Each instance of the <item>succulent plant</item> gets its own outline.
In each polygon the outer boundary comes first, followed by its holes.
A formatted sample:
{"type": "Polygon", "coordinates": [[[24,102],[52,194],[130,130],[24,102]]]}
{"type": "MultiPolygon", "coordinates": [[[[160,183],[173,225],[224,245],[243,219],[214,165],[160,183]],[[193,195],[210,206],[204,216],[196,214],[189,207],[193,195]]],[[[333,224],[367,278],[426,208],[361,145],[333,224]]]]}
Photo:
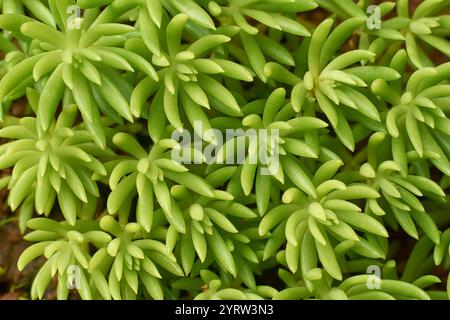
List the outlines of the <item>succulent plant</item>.
{"type": "Polygon", "coordinates": [[[306,193],[296,187],[287,189],[282,196],[283,204],[274,208],[264,216],[259,226],[259,232],[262,236],[275,227],[272,239],[268,241],[264,254],[265,259],[271,257],[278,248],[275,244],[281,244],[286,237],[286,261],[290,270],[295,274],[300,264],[302,274],[309,287],[317,275],[316,270],[319,260],[329,275],[338,280],[343,278],[336,255],[343,255],[350,249],[363,256],[370,258],[384,257],[383,250],[372,244],[356,233],[354,229],[387,238],[388,233],[381,223],[367,214],[362,212],[358,206],[347,200],[362,199],[375,199],[380,196],[375,190],[364,185],[353,184],[348,186],[341,181],[332,178],[342,164],[341,160],[330,160],[319,167],[313,177],[306,184],[306,179],[298,180],[311,187],[310,193],[306,193]]]}
{"type": "Polygon", "coordinates": [[[405,44],[408,56],[413,66],[419,69],[428,66],[434,66],[434,63],[429,59],[424,51],[420,47],[417,40],[424,42],[442,52],[448,57],[450,57],[450,43],[446,38],[449,34],[448,30],[450,19],[450,15],[435,16],[448,7],[448,2],[444,1],[439,1],[429,0],[423,1],[411,14],[409,8],[409,0],[402,0],[397,3],[397,10],[398,18],[394,18],[387,20],[384,24],[385,26],[397,29],[404,33],[405,39],[405,44]]]}
{"type": "Polygon", "coordinates": [[[49,9],[45,1],[37,0],[39,1],[27,0],[3,0],[1,4],[2,13],[9,14],[17,14],[24,15],[26,9],[30,12],[32,16],[36,17],[39,20],[49,25],[54,27],[56,26],[56,22],[52,13],[49,9]]]}
{"type": "Polygon", "coordinates": [[[389,81],[399,79],[401,74],[389,67],[368,65],[354,65],[361,62],[374,60],[376,55],[372,52],[367,50],[352,50],[335,57],[336,53],[342,44],[346,42],[351,34],[363,24],[364,19],[352,18],[342,23],[330,33],[334,22],[331,18],[323,21],[314,32],[308,44],[298,49],[303,54],[308,57],[306,64],[294,74],[277,63],[268,63],[265,67],[266,75],[272,79],[292,86],[291,99],[292,106],[296,112],[300,112],[309,105],[313,103],[314,109],[324,114],[339,138],[346,147],[353,151],[355,147],[355,143],[351,127],[344,111],[349,108],[357,110],[360,114],[358,118],[367,122],[379,122],[381,118],[378,110],[370,95],[365,94],[368,86],[374,79],[389,81]]]}
{"type": "MultiPolygon", "coordinates": [[[[152,39],[155,43],[151,45],[141,40],[136,40],[132,47],[140,51],[145,50],[145,44],[152,54],[152,62],[158,69],[158,77],[161,81],[157,81],[152,77],[147,77],[140,81],[133,91],[131,99],[131,110],[135,116],[140,116],[144,105],[148,97],[155,95],[155,99],[148,113],[149,121],[156,119],[163,122],[165,117],[170,124],[178,130],[182,129],[183,125],[180,115],[179,107],[182,106],[190,123],[194,127],[194,120],[202,121],[206,127],[208,121],[205,112],[212,107],[222,112],[238,117],[241,113],[239,105],[234,97],[222,83],[214,78],[213,74],[245,81],[252,81],[253,77],[250,71],[235,62],[219,58],[205,58],[211,50],[229,41],[229,37],[219,34],[213,34],[200,38],[187,47],[181,44],[183,31],[188,18],[186,14],[180,13],[162,26],[160,39],[152,39]],[[160,105],[164,106],[162,111],[160,105]]],[[[160,139],[160,133],[155,131],[150,122],[149,127],[151,136],[155,140],[160,139]]]]}
{"type": "Polygon", "coordinates": [[[450,158],[449,0],[426,0],[415,7],[407,0],[393,2],[329,0],[0,0],[0,188],[12,213],[1,225],[16,219],[24,239],[33,243],[21,253],[17,269],[36,267],[29,297],[43,300],[55,279],[57,299],[115,299],[278,300],[449,299],[450,241],[449,216],[450,158]]]}
{"type": "Polygon", "coordinates": [[[375,215],[382,216],[388,214],[392,217],[387,218],[387,222],[391,224],[393,215],[395,219],[408,234],[418,239],[418,233],[415,227],[415,223],[419,225],[428,237],[437,244],[439,243],[439,232],[433,220],[425,211],[425,209],[419,199],[426,194],[431,194],[438,198],[446,196],[444,192],[437,183],[426,177],[412,174],[402,175],[400,166],[392,160],[378,161],[378,155],[372,150],[377,150],[386,137],[384,133],[379,132],[372,135],[369,140],[368,149],[371,155],[366,163],[362,164],[359,173],[369,183],[382,195],[381,201],[374,199],[368,200],[366,206],[368,210],[375,215]]]}
{"type": "Polygon", "coordinates": [[[388,85],[382,80],[378,79],[372,85],[372,91],[381,96],[392,105],[386,116],[386,127],[392,138],[392,150],[393,158],[401,167],[402,173],[405,174],[407,166],[405,157],[401,156],[400,152],[409,152],[412,148],[419,158],[428,158],[441,171],[448,173],[450,168],[446,143],[450,136],[445,104],[440,104],[447,99],[449,86],[445,83],[445,79],[449,77],[450,64],[446,63],[434,68],[424,68],[413,73],[406,86],[406,90],[402,95],[398,95],[392,91],[388,93],[388,85]]]}
{"type": "Polygon", "coordinates": [[[108,299],[110,295],[106,280],[100,270],[91,270],[88,274],[88,268],[92,261],[89,252],[90,243],[98,248],[106,247],[111,241],[111,236],[100,230],[99,224],[95,221],[83,220],[78,220],[71,226],[65,221],[59,222],[46,218],[36,218],[28,221],[28,227],[34,230],[26,235],[27,240],[36,242],[23,252],[18,262],[18,270],[23,270],[26,265],[41,255],[45,256],[47,260],[42,266],[34,279],[31,291],[31,298],[42,298],[53,276],[58,275],[57,299],[68,299],[69,288],[77,288],[80,295],[83,299],[93,299],[92,291],[97,290],[103,298],[108,299]],[[92,286],[88,283],[92,282],[92,286]]]}
{"type": "Polygon", "coordinates": [[[175,140],[163,140],[152,146],[150,152],[146,152],[133,137],[125,133],[117,133],[112,140],[120,149],[130,154],[131,158],[115,159],[110,163],[106,163],[107,166],[114,165],[109,178],[109,185],[112,191],[108,198],[107,208],[110,214],[116,213],[125,203],[129,203],[137,192],[138,198],[136,214],[137,221],[148,233],[151,229],[154,204],[154,196],[169,222],[173,225],[176,230],[182,233],[186,232],[186,225],[181,210],[170,194],[168,182],[172,181],[182,185],[200,195],[211,198],[215,196],[214,191],[210,185],[200,177],[188,171],[186,167],[170,158],[170,148],[174,146],[175,140]]]}
{"type": "MultiPolygon", "coordinates": [[[[125,35],[135,30],[133,27],[118,23],[89,25],[87,19],[83,20],[79,26],[72,26],[66,16],[61,17],[57,22],[58,29],[45,23],[36,21],[26,16],[14,14],[3,14],[0,23],[1,27],[22,38],[33,39],[37,46],[31,55],[15,66],[0,82],[0,100],[7,99],[17,82],[22,82],[25,87],[34,82],[38,83],[40,88],[39,104],[36,111],[39,124],[44,131],[48,130],[54,114],[66,90],[69,90],[88,127],[100,146],[105,147],[105,135],[100,117],[100,110],[113,119],[122,118],[132,122],[133,118],[129,105],[129,97],[131,93],[131,85],[124,81],[114,81],[118,76],[117,71],[142,71],[157,80],[158,76],[150,63],[140,56],[121,47],[126,38],[116,36],[125,35]],[[44,84],[38,80],[46,79],[44,84]]],[[[58,3],[52,12],[54,16],[58,16],[55,10],[59,9],[66,14],[68,5],[58,3]]]]}
{"type": "Polygon", "coordinates": [[[291,104],[286,99],[286,92],[282,87],[272,92],[267,99],[260,99],[249,103],[242,108],[245,116],[242,121],[242,135],[237,135],[226,141],[216,155],[218,162],[228,163],[235,153],[230,151],[243,149],[242,158],[237,160],[241,163],[236,173],[239,177],[241,188],[237,188],[230,183],[227,190],[237,197],[242,190],[247,197],[255,190],[257,208],[261,215],[267,211],[270,201],[271,189],[278,184],[284,185],[285,180],[289,179],[301,189],[307,193],[314,196],[309,184],[304,182],[309,180],[302,167],[293,161],[298,156],[311,159],[324,158],[331,155],[321,148],[320,144],[316,138],[318,130],[328,127],[326,123],[320,119],[308,116],[296,116],[291,104]]]}
{"type": "Polygon", "coordinates": [[[42,131],[36,119],[32,117],[27,117],[16,119],[17,123],[0,129],[0,137],[14,140],[1,146],[2,154],[0,162],[2,168],[14,167],[8,185],[10,190],[8,202],[12,210],[16,210],[24,200],[34,202],[36,213],[49,215],[53,207],[56,197],[63,214],[68,223],[72,225],[76,222],[78,214],[77,209],[82,203],[96,202],[99,192],[97,184],[90,179],[94,172],[101,175],[107,175],[103,164],[96,158],[114,155],[111,150],[104,150],[96,145],[93,138],[86,129],[72,127],[78,114],[76,106],[72,105],[60,113],[57,120],[52,123],[47,131],[42,131]]]}

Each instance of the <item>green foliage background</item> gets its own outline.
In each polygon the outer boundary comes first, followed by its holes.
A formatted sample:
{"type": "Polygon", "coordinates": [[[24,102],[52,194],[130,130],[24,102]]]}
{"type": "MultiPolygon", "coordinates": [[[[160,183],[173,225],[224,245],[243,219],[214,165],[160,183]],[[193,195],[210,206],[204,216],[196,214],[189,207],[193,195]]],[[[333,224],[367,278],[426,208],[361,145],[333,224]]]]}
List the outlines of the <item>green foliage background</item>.
{"type": "MultiPolygon", "coordinates": [[[[8,206],[17,213],[21,232],[31,244],[21,255],[18,264],[19,271],[39,256],[46,257],[31,286],[31,299],[42,298],[52,278],[57,277],[57,299],[71,298],[67,283],[73,281],[70,271],[77,266],[77,293],[84,299],[450,299],[450,286],[446,275],[450,267],[450,208],[447,201],[450,182],[450,40],[450,0],[426,0],[412,8],[408,0],[377,4],[364,0],[2,0],[0,20],[0,48],[4,55],[0,63],[0,138],[0,169],[13,169],[0,180],[0,189],[8,188],[8,206]],[[256,146],[245,140],[246,162],[236,165],[214,164],[181,164],[170,158],[173,150],[196,154],[193,144],[181,146],[170,137],[173,130],[193,129],[194,122],[201,121],[204,129],[278,129],[280,133],[280,167],[267,175],[261,175],[262,163],[252,164],[248,157],[256,146]],[[17,103],[26,103],[24,115],[16,118],[10,111],[17,103]],[[416,239],[414,249],[400,243],[398,239],[416,239]],[[382,19],[378,28],[373,28],[377,15],[382,19]],[[380,269],[379,281],[371,272],[380,269]]],[[[204,144],[217,142],[216,136],[203,136],[204,144]]]]}

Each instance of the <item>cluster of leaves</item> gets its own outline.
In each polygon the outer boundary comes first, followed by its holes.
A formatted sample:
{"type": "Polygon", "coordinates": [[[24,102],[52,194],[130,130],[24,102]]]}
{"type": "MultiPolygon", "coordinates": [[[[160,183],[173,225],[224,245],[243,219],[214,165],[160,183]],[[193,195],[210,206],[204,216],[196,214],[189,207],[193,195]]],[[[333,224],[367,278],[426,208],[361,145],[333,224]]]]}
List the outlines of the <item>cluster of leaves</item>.
{"type": "Polygon", "coordinates": [[[433,56],[450,57],[448,0],[425,0],[412,12],[408,0],[379,4],[380,28],[374,29],[368,24],[371,1],[335,0],[0,0],[0,49],[5,57],[0,63],[0,138],[0,169],[12,168],[10,175],[0,179],[0,189],[9,188],[8,204],[19,216],[19,225],[25,239],[34,243],[20,255],[19,270],[40,256],[46,257],[32,284],[31,299],[42,298],[52,278],[58,277],[57,298],[68,299],[72,280],[82,299],[436,299],[450,299],[450,287],[428,287],[447,280],[431,275],[438,268],[450,270],[450,221],[447,190],[450,185],[450,62],[437,64],[433,56]],[[246,139],[246,135],[219,141],[228,129],[250,130],[277,129],[277,164],[251,161],[258,149],[274,154],[273,141],[246,139]],[[212,164],[198,151],[198,142],[180,144],[171,134],[185,130],[195,133],[205,147],[223,142],[212,164]],[[397,268],[399,250],[398,236],[418,240],[404,267],[397,268]],[[277,270],[283,291],[261,283],[267,270],[277,270]],[[316,24],[307,17],[319,10],[329,11],[330,17],[316,24]],[[243,162],[228,163],[229,145],[243,155],[243,162]],[[181,164],[173,158],[174,152],[192,156],[199,161],[181,164]],[[14,117],[11,108],[25,102],[23,118],[14,117]],[[381,279],[366,273],[373,268],[381,269],[381,279]]]}

